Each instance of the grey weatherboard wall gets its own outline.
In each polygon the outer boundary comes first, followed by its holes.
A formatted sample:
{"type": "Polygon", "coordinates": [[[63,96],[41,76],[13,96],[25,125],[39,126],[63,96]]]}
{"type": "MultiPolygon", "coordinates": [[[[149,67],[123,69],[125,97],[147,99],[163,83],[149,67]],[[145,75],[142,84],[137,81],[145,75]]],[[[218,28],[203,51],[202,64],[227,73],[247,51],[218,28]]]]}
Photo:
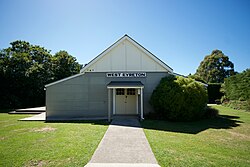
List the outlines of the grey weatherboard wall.
{"type": "Polygon", "coordinates": [[[142,84],[144,84],[143,98],[144,108],[144,114],[154,111],[149,103],[149,100],[153,91],[163,77],[170,75],[166,72],[147,72],[145,78],[112,78],[106,77],[106,72],[88,72],[84,74],[47,87],[46,88],[46,120],[68,119],[72,119],[97,118],[108,118],[108,92],[107,85],[112,81],[141,81],[142,84]]]}

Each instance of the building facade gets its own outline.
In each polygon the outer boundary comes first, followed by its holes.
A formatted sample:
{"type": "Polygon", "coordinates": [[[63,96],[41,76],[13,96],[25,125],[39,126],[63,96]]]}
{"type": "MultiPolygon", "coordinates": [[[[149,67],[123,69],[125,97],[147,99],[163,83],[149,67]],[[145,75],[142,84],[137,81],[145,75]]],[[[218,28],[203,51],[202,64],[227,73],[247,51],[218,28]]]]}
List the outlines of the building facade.
{"type": "Polygon", "coordinates": [[[50,84],[46,85],[46,120],[74,120],[97,119],[106,119],[110,120],[117,115],[136,115],[141,119],[143,119],[145,114],[153,111],[153,109],[149,103],[150,98],[153,91],[163,77],[173,74],[173,69],[167,65],[138,43],[127,35],[125,35],[91,61],[81,70],[79,74],[60,80],[50,84]]]}

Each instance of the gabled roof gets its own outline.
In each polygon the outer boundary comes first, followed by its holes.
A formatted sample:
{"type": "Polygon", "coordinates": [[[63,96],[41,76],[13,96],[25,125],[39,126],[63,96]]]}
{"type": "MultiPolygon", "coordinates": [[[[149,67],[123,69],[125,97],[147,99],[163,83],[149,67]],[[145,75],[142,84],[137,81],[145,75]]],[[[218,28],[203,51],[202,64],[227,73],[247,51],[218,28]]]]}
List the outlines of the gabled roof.
{"type": "Polygon", "coordinates": [[[149,51],[133,39],[126,34],[118,40],[113,44],[101,53],[93,59],[86,65],[80,70],[80,73],[66,78],[59,80],[49,84],[45,85],[45,87],[48,87],[64,81],[77,77],[83,75],[86,70],[87,69],[93,64],[103,57],[104,56],[110,51],[121,43],[125,40],[127,40],[129,41],[137,47],[147,55],[159,64],[164,68],[171,73],[173,73],[173,69],[166,64],[149,51]]]}
{"type": "Polygon", "coordinates": [[[139,48],[146,54],[151,58],[158,63],[167,70],[171,72],[172,73],[173,73],[173,69],[162,61],[149,51],[133,39],[129,36],[126,33],[123,37],[118,40],[112,45],[105,50],[100,54],[92,60],[85,66],[80,70],[80,73],[85,72],[89,67],[100,59],[104,56],[110,51],[121,43],[125,40],[127,40],[129,41],[139,48]]]}

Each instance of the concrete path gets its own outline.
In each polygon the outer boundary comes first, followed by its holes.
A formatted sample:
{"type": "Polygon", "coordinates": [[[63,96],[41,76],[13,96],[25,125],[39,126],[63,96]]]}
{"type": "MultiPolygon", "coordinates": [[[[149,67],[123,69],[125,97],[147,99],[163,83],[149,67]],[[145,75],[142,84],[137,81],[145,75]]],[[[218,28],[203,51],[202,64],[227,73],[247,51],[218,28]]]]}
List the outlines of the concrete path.
{"type": "Polygon", "coordinates": [[[99,167],[114,166],[119,167],[132,166],[139,167],[143,166],[150,167],[159,167],[154,155],[147,140],[143,130],[140,126],[138,119],[133,119],[129,118],[127,119],[121,118],[117,118],[119,119],[114,119],[108,129],[90,161],[85,167],[99,167]]]}
{"type": "Polygon", "coordinates": [[[46,113],[44,112],[40,114],[39,114],[29,117],[21,119],[19,120],[22,121],[45,121],[46,119],[46,113]]]}

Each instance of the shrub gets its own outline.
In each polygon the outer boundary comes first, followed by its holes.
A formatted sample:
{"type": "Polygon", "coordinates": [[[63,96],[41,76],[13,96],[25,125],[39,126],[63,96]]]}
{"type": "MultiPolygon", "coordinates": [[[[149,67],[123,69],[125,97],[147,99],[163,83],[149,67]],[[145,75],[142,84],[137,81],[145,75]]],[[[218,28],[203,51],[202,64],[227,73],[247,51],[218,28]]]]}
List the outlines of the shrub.
{"type": "Polygon", "coordinates": [[[203,116],[205,111],[205,107],[207,102],[207,92],[204,85],[192,79],[179,76],[176,76],[171,75],[161,79],[160,83],[153,92],[151,97],[150,102],[154,109],[156,113],[165,119],[177,121],[189,121],[197,119],[203,116]]]}

